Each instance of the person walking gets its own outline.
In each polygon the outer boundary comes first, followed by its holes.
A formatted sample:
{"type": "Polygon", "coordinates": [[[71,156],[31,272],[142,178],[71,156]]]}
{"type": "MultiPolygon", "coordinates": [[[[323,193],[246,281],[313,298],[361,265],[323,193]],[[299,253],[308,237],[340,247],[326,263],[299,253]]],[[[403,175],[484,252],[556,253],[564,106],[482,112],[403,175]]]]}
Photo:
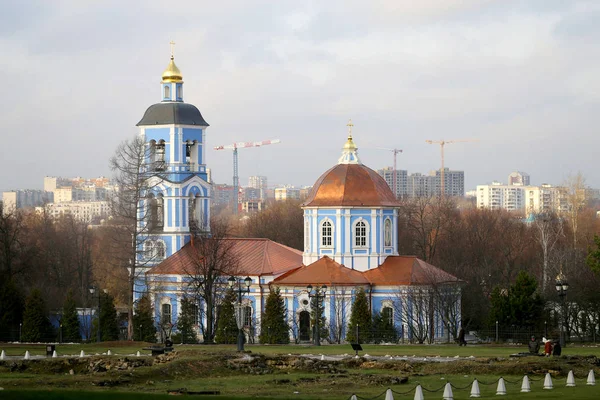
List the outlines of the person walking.
{"type": "Polygon", "coordinates": [[[552,342],[550,339],[546,339],[545,341],[544,348],[544,353],[546,357],[548,357],[552,355],[553,345],[552,347],[552,342]]]}

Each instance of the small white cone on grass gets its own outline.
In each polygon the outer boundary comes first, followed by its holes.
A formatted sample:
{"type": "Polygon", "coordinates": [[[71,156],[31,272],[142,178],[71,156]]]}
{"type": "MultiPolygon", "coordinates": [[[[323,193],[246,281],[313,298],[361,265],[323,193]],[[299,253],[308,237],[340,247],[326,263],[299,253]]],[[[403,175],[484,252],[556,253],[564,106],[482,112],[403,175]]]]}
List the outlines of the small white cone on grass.
{"type": "Polygon", "coordinates": [[[385,400],[394,400],[393,394],[391,389],[387,389],[385,397],[385,400]]]}
{"type": "Polygon", "coordinates": [[[480,396],[480,390],[479,385],[477,379],[474,379],[470,393],[470,397],[475,398],[479,398],[480,396]]]}
{"type": "Polygon", "coordinates": [[[424,400],[424,398],[422,389],[421,385],[417,385],[417,386],[415,390],[414,400],[424,400]]]}
{"type": "Polygon", "coordinates": [[[323,355],[321,355],[321,360],[325,360],[325,356],[323,355]]]}
{"type": "Polygon", "coordinates": [[[3,349],[2,352],[0,354],[0,360],[4,360],[6,357],[5,351],[3,349]]]}
{"type": "Polygon", "coordinates": [[[358,400],[356,395],[354,394],[353,394],[350,399],[351,400],[358,400]]]}
{"type": "Polygon", "coordinates": [[[545,377],[543,389],[553,389],[553,385],[552,380],[550,373],[547,373],[545,377]]]}
{"type": "Polygon", "coordinates": [[[142,356],[141,355],[140,351],[137,351],[136,356],[138,357],[142,356]]]}
{"type": "Polygon", "coordinates": [[[501,377],[498,382],[496,395],[506,395],[506,388],[504,379],[501,377]]]}
{"type": "Polygon", "coordinates": [[[453,394],[451,385],[449,382],[445,384],[443,395],[443,400],[453,400],[453,394]]]}
{"type": "Polygon", "coordinates": [[[80,357],[81,358],[85,357],[85,354],[83,350],[81,350],[79,358],[80,357]]]}
{"type": "Polygon", "coordinates": [[[529,378],[526,374],[523,378],[521,389],[521,392],[526,393],[530,392],[531,390],[529,378]]]}
{"type": "Polygon", "coordinates": [[[29,360],[30,359],[30,355],[29,351],[26,351],[24,357],[25,360],[29,360]]]}
{"type": "Polygon", "coordinates": [[[568,387],[574,387],[576,386],[573,372],[571,369],[568,374],[566,385],[568,387]]]}
{"type": "Polygon", "coordinates": [[[112,354],[111,350],[108,350],[107,353],[108,356],[111,356],[112,354]]]}
{"type": "Polygon", "coordinates": [[[52,358],[57,358],[58,356],[56,350],[54,350],[52,356],[52,358]]]}
{"type": "Polygon", "coordinates": [[[595,377],[593,368],[591,369],[588,374],[587,381],[587,385],[596,385],[595,377]]]}

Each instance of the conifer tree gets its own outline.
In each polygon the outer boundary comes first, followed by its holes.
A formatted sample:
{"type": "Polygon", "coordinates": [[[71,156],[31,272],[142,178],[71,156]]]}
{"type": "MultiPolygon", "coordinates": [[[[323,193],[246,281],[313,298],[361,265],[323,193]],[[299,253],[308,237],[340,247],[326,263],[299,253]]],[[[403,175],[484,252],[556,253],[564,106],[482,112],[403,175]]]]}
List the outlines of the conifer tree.
{"type": "Polygon", "coordinates": [[[22,294],[14,281],[10,279],[0,283],[0,328],[0,341],[15,341],[19,339],[19,324],[23,321],[24,303],[22,294]]]}
{"type": "Polygon", "coordinates": [[[41,293],[38,289],[34,289],[26,299],[25,309],[23,317],[22,336],[22,342],[38,342],[48,340],[52,337],[52,328],[49,319],[47,315],[46,304],[42,297],[41,293]]]}
{"type": "Polygon", "coordinates": [[[110,294],[104,293],[100,294],[101,307],[99,319],[100,319],[101,335],[103,341],[109,341],[118,340],[119,332],[116,309],[114,303],[114,298],[110,294]]]}
{"type": "Polygon", "coordinates": [[[156,342],[156,327],[152,315],[152,308],[149,296],[144,293],[137,301],[135,307],[135,314],[133,319],[134,323],[134,336],[135,340],[153,343],[156,342]]]}
{"type": "MultiPolygon", "coordinates": [[[[319,320],[318,326],[319,326],[320,339],[325,339],[329,337],[329,331],[327,322],[326,318],[324,314],[325,309],[324,304],[324,298],[321,296],[319,296],[320,303],[318,306],[320,316],[318,316],[319,320]]],[[[311,310],[310,314],[311,318],[311,325],[313,328],[312,333],[314,337],[316,326],[316,321],[317,315],[316,316],[317,307],[317,298],[313,297],[310,302],[311,306],[311,310]]]]}
{"type": "Polygon", "coordinates": [[[373,335],[372,340],[376,343],[395,343],[398,339],[398,334],[396,329],[392,321],[384,315],[380,313],[376,313],[373,317],[372,328],[373,326],[373,335]]]}
{"type": "Polygon", "coordinates": [[[79,342],[81,339],[80,324],[76,308],[76,305],[72,290],[69,290],[63,306],[63,314],[60,322],[62,326],[62,340],[66,342],[79,342]]]}
{"type": "Polygon", "coordinates": [[[346,341],[354,343],[364,343],[370,341],[371,331],[371,316],[368,299],[363,288],[359,288],[356,293],[352,308],[348,330],[346,337],[346,341]],[[356,335],[357,325],[359,330],[358,341],[356,335]]]}
{"type": "Polygon", "coordinates": [[[177,321],[177,328],[182,336],[182,343],[197,343],[197,337],[194,331],[194,321],[198,318],[194,314],[197,310],[192,299],[185,297],[181,301],[181,307],[180,314],[177,321]]]}
{"type": "Polygon", "coordinates": [[[215,338],[215,342],[222,344],[233,344],[237,342],[238,330],[235,317],[234,303],[237,301],[235,293],[233,289],[228,289],[219,307],[217,330],[215,338]]]}
{"type": "Polygon", "coordinates": [[[261,332],[259,338],[260,343],[267,344],[289,344],[289,326],[286,322],[286,318],[287,310],[280,292],[279,288],[272,288],[265,302],[265,311],[262,316],[261,321],[261,332]]]}

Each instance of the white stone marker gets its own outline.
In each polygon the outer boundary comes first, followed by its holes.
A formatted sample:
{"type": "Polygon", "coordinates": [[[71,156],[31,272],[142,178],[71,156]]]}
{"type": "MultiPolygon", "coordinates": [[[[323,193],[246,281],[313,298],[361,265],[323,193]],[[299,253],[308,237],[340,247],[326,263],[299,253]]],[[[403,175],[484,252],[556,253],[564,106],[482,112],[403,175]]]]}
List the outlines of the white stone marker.
{"type": "Polygon", "coordinates": [[[506,388],[504,379],[501,377],[498,382],[496,395],[506,395],[506,388]]]}
{"type": "Polygon", "coordinates": [[[30,359],[30,355],[29,351],[26,351],[25,356],[24,354],[24,358],[25,360],[29,360],[30,359]]]}
{"type": "Polygon", "coordinates": [[[54,350],[52,356],[52,358],[57,358],[58,356],[56,350],[54,350]]]}
{"type": "Polygon", "coordinates": [[[81,358],[85,357],[85,354],[83,350],[81,350],[79,358],[80,357],[81,358]]]}
{"type": "Polygon", "coordinates": [[[543,389],[553,389],[553,385],[552,380],[550,373],[547,373],[545,377],[543,389]]]}
{"type": "Polygon", "coordinates": [[[2,352],[0,354],[0,360],[4,360],[6,357],[5,351],[3,349],[2,352]]]}
{"type": "Polygon", "coordinates": [[[453,394],[451,385],[449,382],[445,384],[443,395],[443,400],[454,400],[453,398],[453,394]]]}
{"type": "Polygon", "coordinates": [[[521,389],[521,392],[526,393],[530,392],[531,390],[529,378],[526,374],[523,378],[521,389]]]}
{"type": "Polygon", "coordinates": [[[470,395],[470,397],[475,398],[479,398],[480,396],[480,390],[479,385],[477,379],[474,379],[471,390],[470,395]]]}
{"type": "Polygon", "coordinates": [[[421,385],[417,385],[417,386],[415,390],[414,400],[424,400],[424,398],[422,389],[421,385]]]}
{"type": "Polygon", "coordinates": [[[386,391],[385,400],[394,400],[393,394],[391,389],[387,389],[386,391]]]}
{"type": "Polygon", "coordinates": [[[593,368],[589,372],[587,380],[587,385],[596,385],[595,377],[593,368]]]}
{"type": "Polygon", "coordinates": [[[576,386],[573,372],[571,369],[568,374],[566,385],[568,387],[574,387],[576,386]]]}

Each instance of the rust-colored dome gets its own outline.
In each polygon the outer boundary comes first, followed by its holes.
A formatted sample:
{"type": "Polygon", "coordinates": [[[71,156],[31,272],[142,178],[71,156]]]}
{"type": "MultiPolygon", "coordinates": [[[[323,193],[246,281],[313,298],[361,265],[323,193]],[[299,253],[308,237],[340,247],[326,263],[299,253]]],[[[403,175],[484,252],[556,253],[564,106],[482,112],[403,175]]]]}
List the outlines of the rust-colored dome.
{"type": "Polygon", "coordinates": [[[358,207],[397,207],[399,204],[385,180],[375,171],[361,164],[338,164],[327,171],[316,181],[308,197],[303,206],[308,207],[318,207],[322,206],[333,207],[353,206],[358,207]]]}

